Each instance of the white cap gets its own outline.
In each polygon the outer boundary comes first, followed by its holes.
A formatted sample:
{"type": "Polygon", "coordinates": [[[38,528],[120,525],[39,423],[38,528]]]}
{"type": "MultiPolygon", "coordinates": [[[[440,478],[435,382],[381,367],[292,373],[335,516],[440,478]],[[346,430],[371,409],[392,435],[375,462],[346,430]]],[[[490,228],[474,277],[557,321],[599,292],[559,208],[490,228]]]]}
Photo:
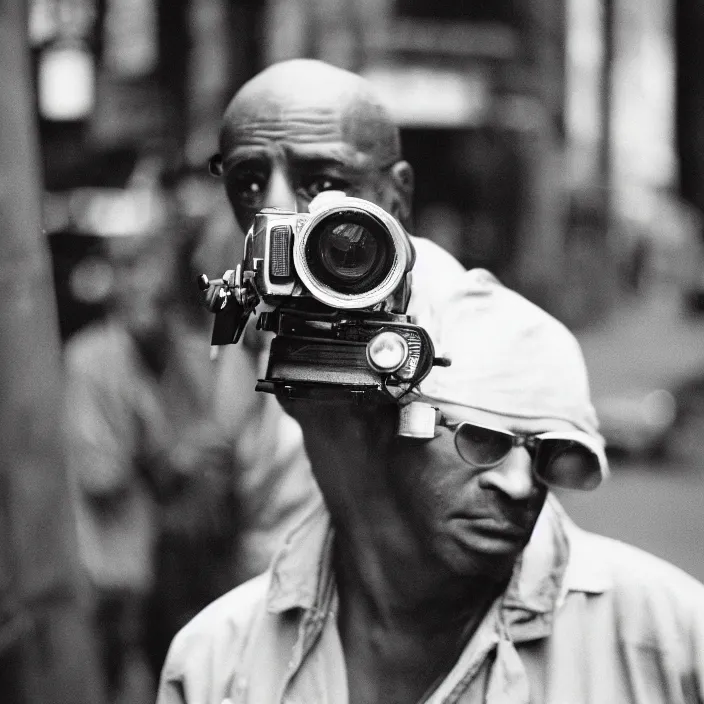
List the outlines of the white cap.
{"type": "Polygon", "coordinates": [[[448,357],[452,360],[450,368],[435,367],[421,385],[420,395],[408,400],[421,400],[450,409],[454,406],[461,408],[464,419],[507,428],[524,425],[547,431],[572,429],[586,432],[603,445],[594,408],[591,401],[586,367],[578,341],[565,326],[540,308],[501,284],[491,273],[482,269],[472,269],[459,278],[444,307],[435,309],[435,319],[426,323],[419,317],[418,324],[429,329],[436,347],[436,354],[448,357]]]}

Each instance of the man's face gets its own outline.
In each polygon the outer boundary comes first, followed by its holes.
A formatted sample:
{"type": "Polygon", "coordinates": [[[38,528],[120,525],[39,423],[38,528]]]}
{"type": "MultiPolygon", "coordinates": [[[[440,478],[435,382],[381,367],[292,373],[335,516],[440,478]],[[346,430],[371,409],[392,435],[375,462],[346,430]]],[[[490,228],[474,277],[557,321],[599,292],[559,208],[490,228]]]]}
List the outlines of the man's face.
{"type": "Polygon", "coordinates": [[[328,190],[342,190],[348,195],[370,200],[398,217],[393,183],[388,172],[399,161],[375,142],[362,110],[357,110],[323,91],[314,90],[280,94],[275,84],[238,103],[238,109],[229,116],[221,144],[226,190],[240,227],[247,232],[256,214],[264,207],[280,207],[307,213],[309,203],[318,193],[328,190]]]}
{"type": "MultiPolygon", "coordinates": [[[[464,462],[457,453],[452,430],[437,426],[435,439],[421,442],[398,438],[391,452],[390,473],[400,499],[400,505],[408,511],[412,523],[427,546],[451,571],[468,576],[481,576],[496,580],[508,579],[518,556],[529,540],[548,492],[532,475],[531,458],[524,447],[515,447],[500,465],[487,469],[478,469],[464,462]]],[[[529,430],[515,427],[509,430],[520,432],[529,430]]],[[[464,418],[452,417],[453,422],[464,418]]]]}
{"type": "MultiPolygon", "coordinates": [[[[307,401],[284,401],[283,406],[301,425],[313,471],[330,508],[337,515],[350,514],[361,499],[368,504],[376,492],[384,492],[395,506],[404,526],[409,526],[415,543],[453,574],[501,581],[509,577],[517,558],[527,544],[545,500],[547,489],[533,479],[530,454],[522,447],[515,447],[501,465],[488,469],[478,469],[466,464],[456,452],[452,430],[437,426],[435,439],[420,442],[395,437],[398,408],[390,405],[371,410],[353,406],[337,406],[307,401]]],[[[513,428],[517,432],[535,432],[534,428],[513,428]]]]}

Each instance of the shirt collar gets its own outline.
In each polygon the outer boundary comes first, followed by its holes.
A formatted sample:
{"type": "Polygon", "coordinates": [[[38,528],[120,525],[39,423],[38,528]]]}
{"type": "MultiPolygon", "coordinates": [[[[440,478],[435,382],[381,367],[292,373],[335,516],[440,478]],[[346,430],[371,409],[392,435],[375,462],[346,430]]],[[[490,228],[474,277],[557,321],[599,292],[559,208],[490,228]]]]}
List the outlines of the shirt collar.
{"type": "Polygon", "coordinates": [[[267,597],[267,610],[271,613],[279,613],[293,608],[312,609],[318,606],[321,591],[328,585],[324,583],[332,578],[332,553],[333,535],[329,515],[321,498],[288,535],[284,543],[272,561],[271,570],[272,577],[267,597]]]}
{"type": "Polygon", "coordinates": [[[569,592],[599,594],[610,588],[610,581],[601,560],[594,554],[589,555],[589,541],[585,540],[586,536],[569,518],[554,495],[549,494],[532,536],[517,565],[511,582],[504,596],[503,613],[511,638],[515,643],[545,637],[551,633],[555,615],[562,605],[569,592]]]}

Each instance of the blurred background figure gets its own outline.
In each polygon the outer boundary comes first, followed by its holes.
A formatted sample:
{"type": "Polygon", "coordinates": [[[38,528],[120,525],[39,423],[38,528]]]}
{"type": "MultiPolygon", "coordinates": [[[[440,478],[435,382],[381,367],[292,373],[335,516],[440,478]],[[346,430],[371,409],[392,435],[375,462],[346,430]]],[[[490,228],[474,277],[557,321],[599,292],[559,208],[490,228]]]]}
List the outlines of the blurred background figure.
{"type": "MultiPolygon", "coordinates": [[[[189,284],[194,278],[190,265],[197,233],[174,218],[153,159],[134,159],[134,167],[124,188],[84,190],[77,226],[104,239],[104,276],[110,275],[103,318],[93,321],[72,334],[64,349],[67,375],[66,422],[69,469],[75,482],[77,524],[81,557],[95,589],[95,624],[99,634],[108,685],[114,701],[149,701],[171,637],[205,604],[231,587],[233,576],[236,520],[233,443],[212,413],[213,383],[202,311],[189,300],[189,284]]],[[[78,283],[85,266],[74,275],[74,290],[85,291],[91,282],[78,283]]]]}

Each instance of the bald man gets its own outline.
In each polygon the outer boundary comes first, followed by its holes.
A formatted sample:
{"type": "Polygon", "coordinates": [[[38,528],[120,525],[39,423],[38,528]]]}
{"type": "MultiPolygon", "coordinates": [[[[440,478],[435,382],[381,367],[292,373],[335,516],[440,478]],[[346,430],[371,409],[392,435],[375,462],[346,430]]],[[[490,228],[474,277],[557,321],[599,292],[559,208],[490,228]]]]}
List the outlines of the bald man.
{"type": "MultiPolygon", "coordinates": [[[[319,61],[299,59],[275,64],[259,74],[242,87],[226,109],[221,130],[220,153],[213,163],[222,176],[235,217],[243,233],[251,227],[255,214],[267,205],[306,212],[311,199],[325,190],[336,190],[377,203],[410,230],[413,183],[413,168],[402,159],[399,131],[367,80],[319,61]]],[[[265,571],[282,535],[321,500],[311,473],[298,423],[282,412],[272,395],[254,393],[256,378],[263,376],[269,351],[262,333],[246,334],[242,343],[222,349],[215,402],[219,417],[232,430],[238,455],[245,470],[240,479],[243,511],[241,552],[237,567],[240,582],[265,571]]],[[[417,315],[437,306],[445,297],[448,288],[464,270],[456,260],[430,240],[411,236],[416,252],[408,314],[417,315]]],[[[223,268],[233,268],[236,262],[223,262],[223,268]]]]}
{"type": "Polygon", "coordinates": [[[270,67],[244,86],[226,109],[220,143],[223,171],[227,192],[240,225],[245,230],[250,226],[255,213],[271,202],[305,211],[311,199],[321,191],[334,189],[375,202],[405,224],[409,223],[413,180],[412,170],[408,163],[402,160],[398,130],[366,81],[358,76],[317,61],[295,60],[270,67]]]}

